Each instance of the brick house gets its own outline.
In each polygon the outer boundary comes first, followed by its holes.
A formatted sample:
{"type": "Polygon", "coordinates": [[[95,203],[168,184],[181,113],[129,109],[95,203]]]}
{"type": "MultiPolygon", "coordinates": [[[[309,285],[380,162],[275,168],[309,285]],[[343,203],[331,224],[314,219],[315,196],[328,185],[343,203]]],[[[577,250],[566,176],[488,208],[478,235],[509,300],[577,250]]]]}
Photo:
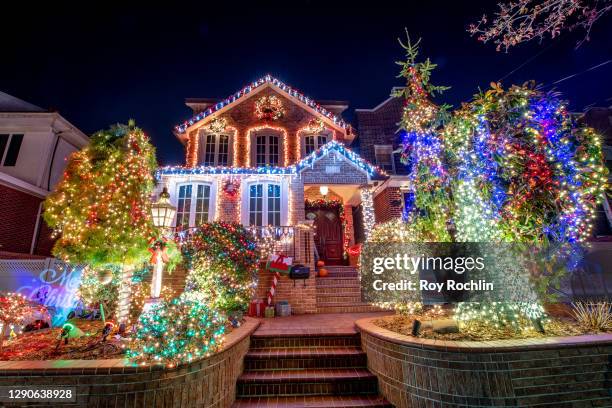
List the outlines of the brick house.
{"type": "Polygon", "coordinates": [[[41,218],[42,202],[62,176],[65,166],[65,160],[71,153],[83,147],[89,142],[89,138],[58,113],[46,110],[0,91],[0,219],[0,250],[2,257],[17,258],[24,254],[48,256],[52,246],[51,231],[41,218]]]}
{"type": "MultiPolygon", "coordinates": [[[[179,230],[195,228],[202,222],[217,220],[240,223],[251,228],[257,234],[275,236],[278,252],[294,257],[295,262],[311,266],[311,278],[295,286],[284,276],[277,288],[277,299],[288,299],[297,313],[329,311],[316,302],[317,295],[314,271],[315,260],[322,260],[328,265],[348,268],[356,263],[348,254],[357,237],[366,235],[375,222],[373,191],[389,177],[385,171],[365,160],[347,147],[355,138],[354,129],[339,116],[348,105],[338,101],[314,101],[271,76],[266,76],[222,101],[210,99],[187,99],[186,104],[193,109],[194,117],[174,128],[175,135],[185,147],[185,165],[163,167],[158,170],[158,194],[162,187],[169,189],[170,200],[177,208],[176,225],[179,230]]],[[[258,291],[258,297],[265,297],[272,275],[261,270],[258,291]]]]}
{"type": "Polygon", "coordinates": [[[402,217],[404,199],[402,190],[408,186],[407,167],[401,163],[399,151],[402,147],[398,131],[399,123],[401,119],[403,107],[403,99],[391,96],[372,109],[355,109],[357,121],[359,151],[363,158],[385,170],[389,174],[389,178],[374,189],[374,202],[376,223],[385,222],[402,217]]]}

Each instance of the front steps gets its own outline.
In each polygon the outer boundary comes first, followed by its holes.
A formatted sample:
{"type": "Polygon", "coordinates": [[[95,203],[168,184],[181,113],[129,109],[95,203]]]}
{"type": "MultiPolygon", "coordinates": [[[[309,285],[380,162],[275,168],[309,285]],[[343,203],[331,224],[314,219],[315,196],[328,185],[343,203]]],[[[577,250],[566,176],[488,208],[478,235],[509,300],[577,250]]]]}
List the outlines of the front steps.
{"type": "Polygon", "coordinates": [[[361,301],[361,290],[358,272],[356,268],[351,266],[325,266],[329,273],[328,277],[316,277],[316,283],[317,287],[316,291],[317,313],[348,313],[371,312],[383,311],[383,309],[361,301]]]}
{"type": "Polygon", "coordinates": [[[283,336],[257,335],[257,331],[251,338],[251,347],[244,360],[244,372],[237,380],[237,399],[233,406],[237,408],[258,407],[290,407],[327,408],[331,407],[354,408],[359,407],[382,408],[393,407],[378,394],[376,377],[367,370],[366,354],[361,350],[359,334],[318,335],[293,335],[283,336]]]}

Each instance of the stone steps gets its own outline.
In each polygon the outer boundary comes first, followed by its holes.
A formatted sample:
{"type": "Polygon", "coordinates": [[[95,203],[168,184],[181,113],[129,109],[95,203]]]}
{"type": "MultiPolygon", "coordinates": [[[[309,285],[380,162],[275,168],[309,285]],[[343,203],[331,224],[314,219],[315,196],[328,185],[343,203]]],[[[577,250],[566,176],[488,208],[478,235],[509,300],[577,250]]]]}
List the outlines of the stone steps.
{"type": "Polygon", "coordinates": [[[254,333],[251,337],[251,346],[244,359],[244,371],[237,381],[236,394],[237,398],[233,406],[237,408],[258,407],[293,407],[326,408],[330,407],[351,408],[361,407],[380,408],[391,408],[392,406],[378,394],[377,377],[367,370],[367,355],[361,350],[360,334],[313,334],[278,336],[270,335],[258,335],[254,333]]]}

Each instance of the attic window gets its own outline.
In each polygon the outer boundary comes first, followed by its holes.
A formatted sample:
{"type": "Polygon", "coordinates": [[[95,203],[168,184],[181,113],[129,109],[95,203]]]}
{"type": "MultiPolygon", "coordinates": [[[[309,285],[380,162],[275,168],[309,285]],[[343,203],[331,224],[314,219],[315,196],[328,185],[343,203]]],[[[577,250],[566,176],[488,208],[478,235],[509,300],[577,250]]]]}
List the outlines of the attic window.
{"type": "Polygon", "coordinates": [[[392,145],[374,145],[375,153],[375,160],[377,165],[383,169],[389,171],[394,171],[393,149],[392,145]]]}

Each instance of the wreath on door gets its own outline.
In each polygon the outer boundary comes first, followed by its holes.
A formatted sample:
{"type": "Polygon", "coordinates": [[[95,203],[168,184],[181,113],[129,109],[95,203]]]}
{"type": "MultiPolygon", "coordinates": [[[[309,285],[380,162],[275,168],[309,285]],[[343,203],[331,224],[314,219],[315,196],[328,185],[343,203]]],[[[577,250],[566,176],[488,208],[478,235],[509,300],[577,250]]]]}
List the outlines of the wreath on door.
{"type": "Polygon", "coordinates": [[[308,215],[310,215],[307,210],[315,208],[327,210],[338,211],[339,216],[341,223],[343,234],[343,256],[345,259],[348,255],[349,242],[349,236],[348,225],[345,214],[343,204],[340,200],[336,199],[324,199],[322,198],[313,200],[309,199],[305,199],[305,205],[307,214],[307,218],[314,219],[315,217],[310,218],[308,215]]]}

